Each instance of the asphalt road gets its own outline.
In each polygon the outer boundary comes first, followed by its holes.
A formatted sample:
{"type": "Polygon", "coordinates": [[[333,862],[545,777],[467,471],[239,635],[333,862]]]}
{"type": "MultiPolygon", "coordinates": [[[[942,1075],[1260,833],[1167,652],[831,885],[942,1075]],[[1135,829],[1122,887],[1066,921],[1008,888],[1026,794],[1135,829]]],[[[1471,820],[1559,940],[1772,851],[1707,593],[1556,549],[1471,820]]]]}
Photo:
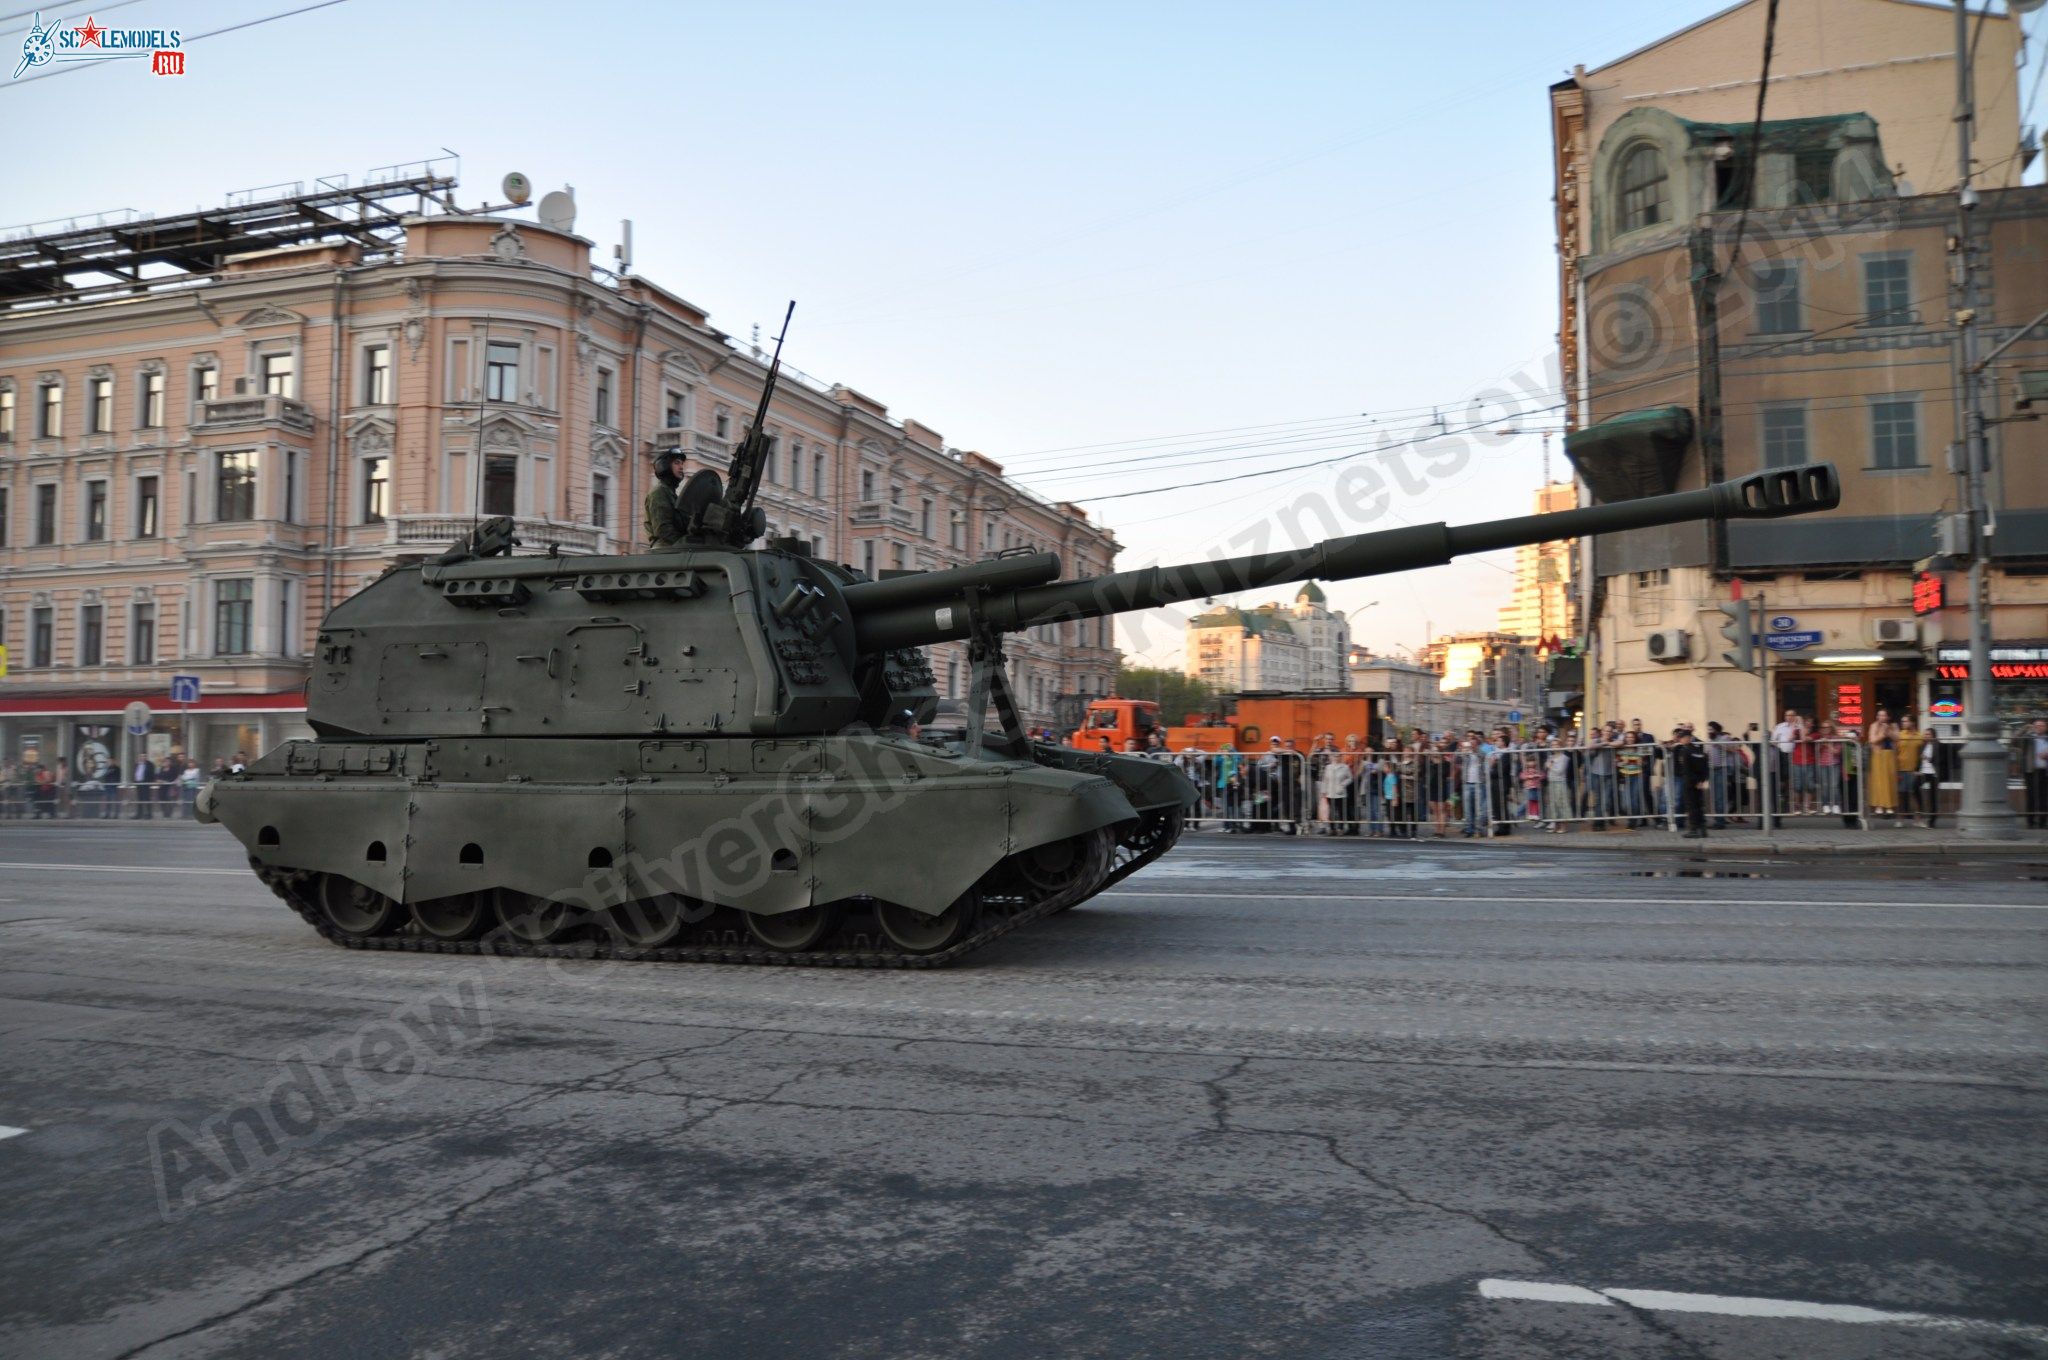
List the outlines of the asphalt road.
{"type": "Polygon", "coordinates": [[[240,869],[236,847],[213,827],[0,824],[0,1273],[0,1355],[924,1357],[1922,1357],[2048,1355],[2043,1151],[2048,1149],[2048,867],[1893,869],[1716,862],[1708,879],[1673,855],[1197,837],[1110,896],[999,942],[967,966],[929,975],[467,960],[348,953],[322,943],[240,869]]]}

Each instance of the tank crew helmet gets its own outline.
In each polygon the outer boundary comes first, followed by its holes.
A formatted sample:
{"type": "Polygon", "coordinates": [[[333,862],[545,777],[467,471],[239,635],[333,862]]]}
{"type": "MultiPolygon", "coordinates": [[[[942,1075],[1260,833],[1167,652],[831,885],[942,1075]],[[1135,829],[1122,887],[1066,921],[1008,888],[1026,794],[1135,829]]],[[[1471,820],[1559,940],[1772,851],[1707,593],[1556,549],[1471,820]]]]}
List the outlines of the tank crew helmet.
{"type": "Polygon", "coordinates": [[[892,712],[888,720],[888,730],[907,733],[911,732],[915,724],[915,716],[911,709],[900,709],[892,712]]]}
{"type": "Polygon", "coordinates": [[[653,464],[656,477],[661,480],[673,484],[680,482],[687,462],[686,456],[679,450],[670,449],[658,451],[654,456],[653,464]]]}

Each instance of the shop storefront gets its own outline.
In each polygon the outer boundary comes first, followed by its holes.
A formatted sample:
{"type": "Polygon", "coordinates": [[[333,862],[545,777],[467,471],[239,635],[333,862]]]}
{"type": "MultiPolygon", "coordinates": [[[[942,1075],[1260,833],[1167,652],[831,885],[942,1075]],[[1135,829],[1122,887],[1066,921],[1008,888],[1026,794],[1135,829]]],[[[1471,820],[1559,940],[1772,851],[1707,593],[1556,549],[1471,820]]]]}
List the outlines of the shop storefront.
{"type": "Polygon", "coordinates": [[[209,694],[187,707],[171,706],[162,693],[12,693],[0,698],[0,765],[49,766],[67,783],[97,779],[103,769],[129,770],[144,756],[159,764],[176,751],[209,769],[215,759],[230,760],[239,752],[253,758],[284,740],[310,736],[302,690],[265,694],[209,694]],[[150,730],[141,736],[128,733],[121,719],[125,708],[138,700],[153,709],[150,730]]]}
{"type": "MultiPolygon", "coordinates": [[[[2036,718],[2048,717],[2048,639],[1994,640],[1991,650],[1992,689],[1996,714],[2003,734],[2010,737],[2036,718]]],[[[1970,649],[1965,642],[1943,642],[1936,647],[1937,676],[1931,684],[1930,711],[1936,718],[1959,723],[1966,717],[1970,649]]]]}

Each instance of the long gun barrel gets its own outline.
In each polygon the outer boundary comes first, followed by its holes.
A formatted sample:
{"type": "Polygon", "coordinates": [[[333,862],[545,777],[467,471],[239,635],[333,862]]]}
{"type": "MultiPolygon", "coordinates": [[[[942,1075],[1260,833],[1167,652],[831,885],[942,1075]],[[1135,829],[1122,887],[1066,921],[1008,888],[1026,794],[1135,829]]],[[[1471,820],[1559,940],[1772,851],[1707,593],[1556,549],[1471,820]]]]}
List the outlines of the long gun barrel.
{"type": "Polygon", "coordinates": [[[760,524],[752,512],[753,500],[757,494],[768,450],[766,423],[779,376],[780,356],[793,314],[795,301],[790,301],[764,382],[755,416],[731,460],[722,500],[707,508],[703,523],[709,537],[741,548],[758,536],[760,524]]]}
{"type": "Polygon", "coordinates": [[[1110,615],[1303,580],[1345,580],[1445,564],[1457,556],[1507,547],[1690,521],[1781,517],[1832,509],[1840,503],[1840,483],[1832,464],[1818,463],[1763,472],[1692,491],[1456,527],[1441,522],[1328,540],[1305,549],[1162,567],[992,592],[985,583],[958,579],[1003,560],[951,571],[850,587],[846,594],[855,619],[857,645],[863,653],[926,645],[970,635],[976,618],[1000,632],[1013,632],[1047,623],[1110,615]]]}

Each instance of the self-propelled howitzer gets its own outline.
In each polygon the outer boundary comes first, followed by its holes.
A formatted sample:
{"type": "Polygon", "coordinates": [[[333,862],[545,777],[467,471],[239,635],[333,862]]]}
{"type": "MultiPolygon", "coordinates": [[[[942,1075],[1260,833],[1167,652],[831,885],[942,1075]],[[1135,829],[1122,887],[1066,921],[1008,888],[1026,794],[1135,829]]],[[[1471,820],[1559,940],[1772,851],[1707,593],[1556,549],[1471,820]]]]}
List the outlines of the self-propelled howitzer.
{"type": "Polygon", "coordinates": [[[511,556],[509,523],[492,521],[435,563],[400,565],[330,612],[319,634],[307,697],[314,740],[289,742],[203,791],[199,813],[237,835],[261,878],[330,941],[361,948],[877,966],[945,963],[1023,924],[1072,907],[1159,856],[1177,840],[1195,790],[1172,764],[1031,743],[1003,675],[1003,636],[1024,628],[1308,579],[1342,580],[1439,564],[1461,553],[1682,521],[1791,515],[1834,507],[1840,497],[1832,467],[1815,465],[1765,473],[1687,493],[1462,527],[1426,525],[1331,540],[1310,548],[1060,582],[1054,555],[1024,554],[878,580],[810,556],[796,539],[753,548],[727,524],[664,553],[609,557],[511,556]],[[938,699],[923,645],[966,638],[972,663],[966,740],[941,747],[915,739],[904,716],[929,717],[938,699]],[[1000,730],[983,729],[992,702],[1000,730]]]}

